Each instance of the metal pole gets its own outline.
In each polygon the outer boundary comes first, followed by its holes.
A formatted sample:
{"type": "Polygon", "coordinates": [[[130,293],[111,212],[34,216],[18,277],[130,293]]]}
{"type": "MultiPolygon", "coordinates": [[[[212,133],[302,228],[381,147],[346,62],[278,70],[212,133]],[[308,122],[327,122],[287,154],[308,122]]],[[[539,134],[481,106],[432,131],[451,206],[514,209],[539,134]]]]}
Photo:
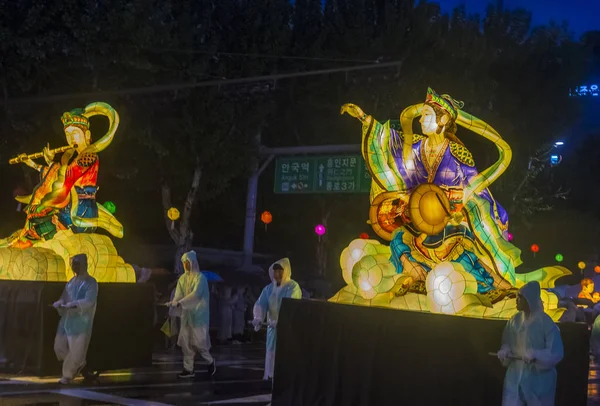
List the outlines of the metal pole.
{"type": "Polygon", "coordinates": [[[266,168],[273,159],[275,155],[270,155],[267,159],[251,176],[248,181],[248,185],[244,234],[243,257],[243,261],[242,268],[245,270],[250,270],[252,266],[254,243],[254,236],[256,216],[256,203],[258,191],[258,180],[260,175],[266,168]]]}

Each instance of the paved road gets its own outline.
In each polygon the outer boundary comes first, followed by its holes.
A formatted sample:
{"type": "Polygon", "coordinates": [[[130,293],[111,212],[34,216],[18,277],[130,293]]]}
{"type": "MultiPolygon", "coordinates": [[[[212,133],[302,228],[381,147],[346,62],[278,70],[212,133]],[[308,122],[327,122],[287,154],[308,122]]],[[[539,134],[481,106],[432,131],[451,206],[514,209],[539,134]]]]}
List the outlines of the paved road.
{"type": "MultiPolygon", "coordinates": [[[[264,344],[262,345],[234,345],[214,348],[212,352],[217,362],[217,374],[214,380],[209,380],[201,372],[192,380],[178,380],[177,375],[182,369],[181,354],[173,352],[155,354],[152,368],[121,371],[112,371],[101,375],[96,383],[86,384],[82,382],[66,387],[56,384],[58,377],[42,378],[8,375],[0,375],[0,406],[11,405],[116,405],[230,405],[251,405],[262,406],[270,403],[270,385],[262,381],[264,356],[264,344]]],[[[203,365],[196,363],[198,372],[203,370],[203,365]]]]}
{"type": "MultiPolygon", "coordinates": [[[[264,348],[261,344],[247,344],[216,347],[212,352],[217,361],[218,371],[215,380],[208,380],[200,372],[194,380],[184,381],[178,379],[177,375],[181,370],[181,355],[176,352],[167,352],[155,354],[152,368],[111,372],[101,375],[97,382],[90,384],[79,383],[66,387],[56,384],[58,377],[42,378],[8,375],[0,375],[0,406],[11,405],[59,405],[63,406],[90,405],[129,405],[133,406],[150,405],[226,405],[230,406],[247,405],[264,406],[270,403],[270,385],[262,381],[264,348]]],[[[600,366],[592,362],[590,368],[588,395],[588,406],[600,406],[600,366]]],[[[197,370],[202,370],[202,365],[197,362],[197,370]]]]}

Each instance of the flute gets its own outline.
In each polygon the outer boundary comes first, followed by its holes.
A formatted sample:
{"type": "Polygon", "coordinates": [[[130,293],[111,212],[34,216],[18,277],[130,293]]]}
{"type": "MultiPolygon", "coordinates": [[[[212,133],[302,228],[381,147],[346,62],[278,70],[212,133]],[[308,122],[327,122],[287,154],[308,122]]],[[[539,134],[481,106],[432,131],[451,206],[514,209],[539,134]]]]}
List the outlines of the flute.
{"type": "MultiPolygon", "coordinates": [[[[13,158],[9,160],[9,164],[13,165],[14,164],[22,163],[24,161],[28,159],[36,159],[40,158],[44,156],[44,152],[38,152],[36,153],[27,155],[23,154],[13,158]]],[[[65,146],[49,150],[50,152],[55,154],[64,152],[72,148],[77,148],[77,145],[72,146],[65,146]]]]}

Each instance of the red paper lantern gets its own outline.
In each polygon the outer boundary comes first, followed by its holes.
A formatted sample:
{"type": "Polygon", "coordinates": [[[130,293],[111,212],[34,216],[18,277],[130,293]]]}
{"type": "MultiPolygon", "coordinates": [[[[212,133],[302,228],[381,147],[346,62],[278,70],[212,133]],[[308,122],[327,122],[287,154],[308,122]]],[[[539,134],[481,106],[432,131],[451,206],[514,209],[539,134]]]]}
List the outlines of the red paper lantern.
{"type": "Polygon", "coordinates": [[[365,232],[364,232],[360,234],[360,238],[363,239],[369,239],[369,235],[365,232]]]}
{"type": "Polygon", "coordinates": [[[261,221],[266,225],[270,224],[272,221],[272,214],[268,211],[264,211],[261,215],[261,221]]]}
{"type": "Polygon", "coordinates": [[[532,244],[530,248],[533,253],[535,253],[539,252],[540,247],[536,244],[532,244]]]}

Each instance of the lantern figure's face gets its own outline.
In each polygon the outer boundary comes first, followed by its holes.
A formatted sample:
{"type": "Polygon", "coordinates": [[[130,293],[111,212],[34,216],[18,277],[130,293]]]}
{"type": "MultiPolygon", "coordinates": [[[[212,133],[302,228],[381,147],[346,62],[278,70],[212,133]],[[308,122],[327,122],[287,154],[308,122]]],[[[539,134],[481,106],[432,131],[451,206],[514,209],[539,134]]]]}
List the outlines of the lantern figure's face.
{"type": "Polygon", "coordinates": [[[423,134],[427,136],[434,134],[437,130],[438,126],[435,112],[432,107],[428,105],[424,105],[421,117],[419,121],[421,125],[423,134]]]}
{"type": "Polygon", "coordinates": [[[192,267],[191,268],[191,263],[188,261],[184,261],[183,264],[185,272],[190,272],[192,267]]]}
{"type": "Polygon", "coordinates": [[[438,117],[434,109],[430,105],[426,104],[422,107],[421,117],[419,121],[421,125],[423,134],[429,136],[436,135],[439,127],[443,127],[447,124],[449,120],[449,116],[445,114],[442,114],[438,117]]]}
{"type": "Polygon", "coordinates": [[[76,150],[80,151],[86,148],[89,144],[90,138],[90,134],[89,130],[84,132],[84,130],[76,126],[68,126],[64,130],[68,144],[72,147],[76,146],[76,150]]]}

